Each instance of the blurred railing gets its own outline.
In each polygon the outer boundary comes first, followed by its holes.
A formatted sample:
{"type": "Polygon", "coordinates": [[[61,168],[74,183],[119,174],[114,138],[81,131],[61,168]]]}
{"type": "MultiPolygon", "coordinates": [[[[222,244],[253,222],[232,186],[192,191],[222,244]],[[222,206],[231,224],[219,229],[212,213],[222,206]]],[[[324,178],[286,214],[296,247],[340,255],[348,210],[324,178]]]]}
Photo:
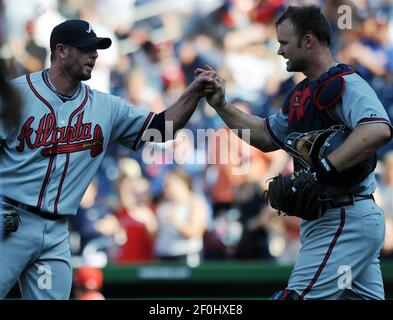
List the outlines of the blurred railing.
{"type": "MultiPolygon", "coordinates": [[[[195,268],[191,268],[185,265],[172,264],[126,265],[110,265],[103,269],[104,273],[104,293],[106,297],[121,298],[227,298],[268,298],[276,291],[285,288],[287,281],[292,269],[292,265],[280,265],[269,262],[223,262],[206,262],[195,268]]],[[[388,261],[382,263],[382,270],[384,278],[386,298],[393,299],[393,262],[388,261]]]]}

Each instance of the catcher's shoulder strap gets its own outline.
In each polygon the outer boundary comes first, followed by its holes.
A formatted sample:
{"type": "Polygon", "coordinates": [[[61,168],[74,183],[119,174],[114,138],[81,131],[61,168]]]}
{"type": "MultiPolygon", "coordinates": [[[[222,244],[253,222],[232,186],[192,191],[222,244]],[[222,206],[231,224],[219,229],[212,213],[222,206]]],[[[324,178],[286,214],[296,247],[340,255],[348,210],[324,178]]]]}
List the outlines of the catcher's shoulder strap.
{"type": "Polygon", "coordinates": [[[327,128],[337,123],[329,115],[326,111],[338,103],[341,98],[345,88],[345,80],[343,76],[357,72],[353,68],[345,64],[338,64],[324,73],[315,81],[304,80],[294,87],[288,95],[285,100],[283,108],[283,112],[288,114],[288,123],[295,131],[304,132],[319,129],[327,128]]]}
{"type": "Polygon", "coordinates": [[[316,107],[320,110],[328,109],[336,104],[340,100],[345,88],[345,81],[343,77],[346,75],[351,74],[356,72],[353,68],[347,65],[343,64],[338,64],[330,69],[322,75],[317,81],[318,85],[314,91],[313,97],[313,101],[316,107]]]}

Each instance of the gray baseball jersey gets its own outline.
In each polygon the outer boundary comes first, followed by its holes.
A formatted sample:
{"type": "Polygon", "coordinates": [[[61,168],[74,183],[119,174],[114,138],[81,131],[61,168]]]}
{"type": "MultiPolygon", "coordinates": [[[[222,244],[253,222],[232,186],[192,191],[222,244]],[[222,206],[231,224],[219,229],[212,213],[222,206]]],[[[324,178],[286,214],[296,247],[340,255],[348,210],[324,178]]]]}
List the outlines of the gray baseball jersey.
{"type": "MultiPolygon", "coordinates": [[[[288,289],[296,291],[302,299],[384,299],[384,290],[379,261],[379,255],[384,239],[385,228],[383,211],[373,200],[355,197],[356,201],[352,204],[330,209],[320,218],[314,221],[301,220],[300,231],[300,238],[302,245],[299,256],[288,283],[288,289]]],[[[341,100],[335,107],[329,110],[330,116],[352,129],[358,126],[371,123],[386,123],[391,127],[386,111],[373,90],[359,75],[354,73],[344,76],[346,84],[341,100]]],[[[287,115],[281,110],[266,119],[265,123],[272,139],[278,146],[282,146],[289,132],[287,115]]],[[[357,195],[371,195],[375,190],[377,183],[374,171],[356,187],[357,195]]]]}
{"type": "Polygon", "coordinates": [[[12,83],[22,95],[24,102],[22,121],[21,125],[15,130],[7,132],[0,123],[0,140],[4,142],[0,152],[0,173],[4,186],[3,195],[28,205],[37,207],[44,211],[56,214],[75,214],[85,190],[96,172],[104,156],[105,151],[110,143],[118,142],[127,147],[135,150],[140,146],[141,136],[155,115],[145,109],[131,106],[125,101],[117,97],[93,90],[83,83],[79,94],[72,100],[64,103],[44,82],[42,71],[15,79],[12,83]]]}

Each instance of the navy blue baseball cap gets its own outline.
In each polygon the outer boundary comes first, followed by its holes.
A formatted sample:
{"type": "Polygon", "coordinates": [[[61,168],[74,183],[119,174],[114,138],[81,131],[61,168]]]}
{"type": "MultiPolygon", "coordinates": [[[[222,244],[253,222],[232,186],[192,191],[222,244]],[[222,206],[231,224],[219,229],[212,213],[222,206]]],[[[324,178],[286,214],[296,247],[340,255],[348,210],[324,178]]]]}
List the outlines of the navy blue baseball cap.
{"type": "Polygon", "coordinates": [[[105,49],[109,48],[112,42],[110,38],[104,38],[98,37],[88,22],[81,20],[67,20],[60,24],[55,27],[52,31],[50,38],[50,47],[51,51],[55,50],[57,44],[59,43],[69,45],[78,48],[87,48],[96,45],[98,49],[105,49]]]}

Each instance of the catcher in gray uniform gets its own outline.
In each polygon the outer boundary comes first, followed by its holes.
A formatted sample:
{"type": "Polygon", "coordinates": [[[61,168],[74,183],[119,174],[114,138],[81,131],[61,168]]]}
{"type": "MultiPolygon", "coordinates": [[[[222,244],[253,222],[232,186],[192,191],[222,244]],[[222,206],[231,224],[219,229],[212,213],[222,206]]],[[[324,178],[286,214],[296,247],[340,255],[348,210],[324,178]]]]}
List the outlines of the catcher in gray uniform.
{"type": "Polygon", "coordinates": [[[374,172],[376,151],[391,138],[392,128],[385,110],[372,88],[349,66],[339,63],[333,58],[330,48],[330,29],[327,20],[316,6],[296,7],[289,6],[276,22],[277,36],[279,44],[278,54],[287,59],[287,72],[303,72],[307,77],[289,92],[283,106],[279,111],[264,119],[244,113],[226,102],[223,82],[212,69],[198,69],[196,75],[212,75],[218,77],[213,85],[206,86],[208,101],[228,126],[241,132],[245,129],[250,129],[250,143],[264,152],[283,149],[294,155],[295,172],[291,175],[275,177],[269,184],[268,193],[270,204],[278,210],[301,218],[300,233],[301,247],[298,259],[288,282],[287,288],[276,293],[272,300],[325,299],[384,299],[384,290],[379,261],[379,255],[384,239],[385,226],[383,211],[375,202],[372,195],[377,185],[374,172]]]}

